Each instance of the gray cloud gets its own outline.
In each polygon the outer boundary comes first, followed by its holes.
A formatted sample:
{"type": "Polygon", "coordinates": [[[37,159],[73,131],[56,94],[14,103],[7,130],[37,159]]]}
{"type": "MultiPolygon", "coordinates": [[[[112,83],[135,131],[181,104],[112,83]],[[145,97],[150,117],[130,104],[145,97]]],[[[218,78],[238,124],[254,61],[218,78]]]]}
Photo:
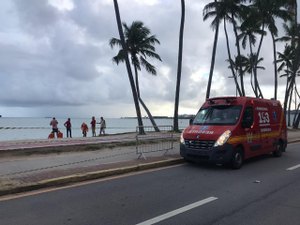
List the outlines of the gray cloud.
{"type": "MultiPolygon", "coordinates": [[[[108,42],[111,37],[118,37],[117,29],[112,1],[104,0],[88,1],[73,0],[70,8],[62,9],[47,1],[33,0],[5,0],[0,3],[0,17],[1,21],[0,32],[0,81],[1,85],[0,108],[1,115],[24,116],[32,115],[37,116],[53,115],[60,116],[79,116],[102,115],[111,117],[126,116],[135,116],[135,111],[126,69],[124,64],[116,65],[111,60],[118,50],[109,48],[108,42]]],[[[122,20],[129,24],[134,20],[141,20],[147,25],[162,43],[155,47],[164,62],[150,61],[157,67],[158,75],[152,76],[142,69],[140,76],[141,95],[154,115],[172,115],[176,81],[179,25],[180,21],[180,3],[169,0],[146,1],[136,0],[121,0],[119,4],[122,20]]],[[[195,113],[204,100],[210,64],[214,33],[210,26],[210,21],[203,22],[202,15],[203,6],[210,1],[202,1],[192,0],[186,2],[186,17],[180,105],[180,113],[195,113]]],[[[233,80],[228,78],[230,71],[228,70],[226,44],[223,31],[221,28],[215,70],[211,92],[212,96],[223,95],[235,95],[235,90],[233,80]]],[[[268,54],[271,47],[266,44],[262,50],[268,70],[262,71],[259,80],[263,85],[262,89],[269,93],[270,88],[273,84],[272,54],[268,54]]],[[[247,84],[247,93],[252,94],[249,84],[247,84]]],[[[284,86],[284,80],[279,82],[284,86]]]]}

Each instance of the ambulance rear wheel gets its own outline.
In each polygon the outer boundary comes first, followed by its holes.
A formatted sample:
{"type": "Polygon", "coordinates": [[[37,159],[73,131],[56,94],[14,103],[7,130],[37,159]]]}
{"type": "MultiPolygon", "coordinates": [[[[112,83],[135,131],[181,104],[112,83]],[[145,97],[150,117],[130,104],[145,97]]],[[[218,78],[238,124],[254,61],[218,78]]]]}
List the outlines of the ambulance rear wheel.
{"type": "Polygon", "coordinates": [[[243,153],[241,149],[239,148],[237,149],[233,152],[233,153],[231,161],[231,168],[234,169],[240,169],[242,167],[243,163],[243,153]]]}
{"type": "Polygon", "coordinates": [[[273,152],[273,155],[276,157],[281,157],[282,156],[283,148],[283,143],[280,141],[279,141],[276,146],[276,148],[273,152]]]}

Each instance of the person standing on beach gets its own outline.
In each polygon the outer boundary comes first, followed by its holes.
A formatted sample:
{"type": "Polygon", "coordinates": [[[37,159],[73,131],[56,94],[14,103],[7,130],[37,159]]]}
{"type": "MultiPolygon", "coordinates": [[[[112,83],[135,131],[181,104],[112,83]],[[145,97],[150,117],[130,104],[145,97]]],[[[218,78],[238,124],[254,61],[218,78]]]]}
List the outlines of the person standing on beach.
{"type": "Polygon", "coordinates": [[[83,137],[86,137],[87,136],[88,128],[87,124],[83,122],[81,126],[81,130],[82,130],[83,137]]]}
{"type": "Polygon", "coordinates": [[[52,126],[52,132],[53,134],[56,133],[56,137],[58,137],[58,122],[54,116],[50,123],[50,126],[52,126]]]}
{"type": "Polygon", "coordinates": [[[71,120],[69,117],[68,119],[64,124],[65,128],[66,126],[66,132],[68,138],[70,135],[70,138],[72,138],[71,125],[71,120]]]}
{"type": "Polygon", "coordinates": [[[93,115],[91,123],[89,124],[91,124],[92,134],[93,137],[96,137],[96,121],[94,116],[93,115]]]}
{"type": "Polygon", "coordinates": [[[100,124],[99,122],[100,126],[100,132],[99,136],[103,133],[104,136],[105,134],[106,123],[103,117],[100,118],[100,124]]]}

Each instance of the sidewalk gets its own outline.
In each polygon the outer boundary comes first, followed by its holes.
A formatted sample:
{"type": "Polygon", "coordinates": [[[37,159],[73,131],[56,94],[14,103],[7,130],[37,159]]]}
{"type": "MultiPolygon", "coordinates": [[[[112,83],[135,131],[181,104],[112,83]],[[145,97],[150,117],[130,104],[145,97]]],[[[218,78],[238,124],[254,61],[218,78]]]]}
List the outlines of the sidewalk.
{"type": "MultiPolygon", "coordinates": [[[[129,134],[109,135],[100,137],[86,138],[78,138],[68,139],[12,141],[0,142],[0,195],[4,195],[33,190],[70,183],[99,178],[131,172],[165,166],[183,162],[179,154],[179,141],[176,141],[172,150],[166,151],[153,152],[145,154],[146,159],[142,158],[138,159],[136,151],[136,133],[127,133],[129,134]]],[[[300,130],[288,130],[288,143],[300,141],[300,130]]],[[[175,134],[175,138],[179,140],[179,134],[175,134]]]]}

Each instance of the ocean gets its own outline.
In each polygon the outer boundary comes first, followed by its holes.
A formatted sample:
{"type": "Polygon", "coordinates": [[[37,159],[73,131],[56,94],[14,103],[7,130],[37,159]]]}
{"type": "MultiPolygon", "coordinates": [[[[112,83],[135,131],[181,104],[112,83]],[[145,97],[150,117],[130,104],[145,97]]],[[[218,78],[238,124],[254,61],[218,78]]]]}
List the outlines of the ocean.
{"type": "MultiPolygon", "coordinates": [[[[18,117],[0,117],[0,141],[17,140],[42,139],[47,139],[49,134],[52,130],[51,126],[49,125],[52,118],[38,118],[24,117],[26,118],[18,117]]],[[[133,118],[105,118],[106,122],[106,134],[114,134],[130,132],[135,132],[137,124],[137,119],[133,118]]],[[[82,123],[84,122],[90,127],[91,118],[71,118],[72,128],[72,137],[82,137],[81,129],[80,128],[82,123]]],[[[173,119],[169,118],[160,118],[155,120],[158,126],[173,126],[173,119]]],[[[66,130],[63,124],[64,124],[67,118],[56,118],[58,121],[58,128],[64,135],[66,138],[66,130]]],[[[183,129],[188,126],[189,120],[187,119],[179,119],[179,128],[183,129]]],[[[144,126],[151,126],[151,123],[149,119],[144,118],[143,120],[144,126]]],[[[101,125],[97,124],[97,135],[99,134],[100,126],[101,125]]],[[[87,135],[89,137],[93,136],[90,129],[87,135]]],[[[97,122],[101,120],[96,118],[97,122]]]]}

